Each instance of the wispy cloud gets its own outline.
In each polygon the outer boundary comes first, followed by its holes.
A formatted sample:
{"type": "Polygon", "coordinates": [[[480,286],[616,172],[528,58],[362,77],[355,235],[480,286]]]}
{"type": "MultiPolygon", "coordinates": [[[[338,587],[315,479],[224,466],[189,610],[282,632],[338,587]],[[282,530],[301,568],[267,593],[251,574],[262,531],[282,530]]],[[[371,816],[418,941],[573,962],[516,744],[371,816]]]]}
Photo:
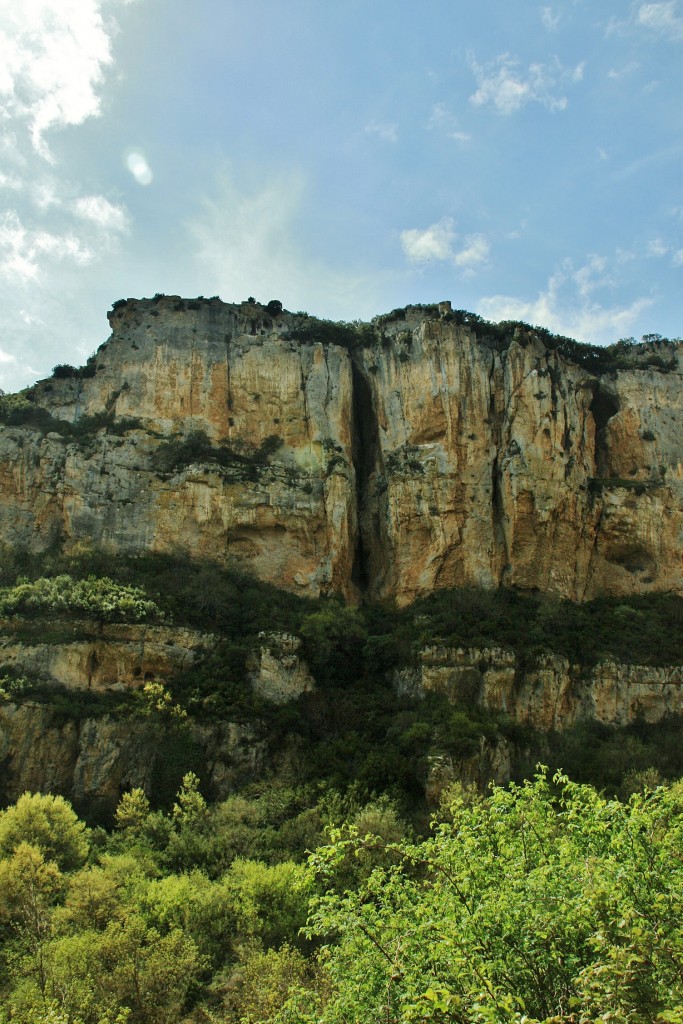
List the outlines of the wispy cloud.
{"type": "Polygon", "coordinates": [[[636,20],[638,24],[670,39],[683,40],[683,17],[679,16],[677,0],[664,0],[664,2],[647,3],[640,6],[637,11],[636,20]]]}
{"type": "Polygon", "coordinates": [[[444,103],[440,102],[433,107],[426,127],[431,130],[435,130],[443,132],[446,136],[460,142],[466,142],[470,140],[471,136],[467,133],[460,130],[458,120],[454,114],[450,111],[444,103]]]}
{"type": "Polygon", "coordinates": [[[392,122],[381,122],[373,121],[365,125],[365,134],[375,135],[383,141],[394,143],[398,141],[398,126],[392,122]]]}
{"type": "Polygon", "coordinates": [[[572,68],[565,68],[557,58],[550,64],[532,63],[527,69],[522,68],[519,60],[508,54],[503,54],[492,61],[480,65],[471,54],[470,65],[477,81],[478,89],[468,98],[474,106],[492,105],[500,115],[510,115],[531,102],[539,103],[551,111],[565,110],[568,105],[568,98],[562,92],[566,85],[581,82],[584,73],[585,61],[572,68]]]}
{"type": "Polygon", "coordinates": [[[5,203],[0,218],[0,334],[12,338],[13,361],[0,359],[0,377],[3,389],[17,387],[48,369],[58,353],[70,352],[70,358],[93,351],[89,333],[93,322],[89,305],[99,284],[97,266],[115,256],[131,219],[121,203],[79,183],[79,170],[58,163],[52,140],[61,129],[77,127],[103,113],[107,80],[114,74],[113,40],[119,28],[112,15],[125,6],[126,0],[24,0],[0,5],[0,162],[5,203]]]}
{"type": "Polygon", "coordinates": [[[94,255],[90,249],[86,248],[80,239],[71,233],[59,235],[47,231],[31,229],[25,225],[15,211],[7,211],[0,219],[0,272],[9,277],[23,283],[37,279],[42,266],[56,261],[70,261],[81,266],[93,261],[94,255]]]}
{"type": "Polygon", "coordinates": [[[612,68],[607,72],[607,77],[612,80],[619,80],[630,75],[639,69],[640,65],[638,61],[632,61],[622,67],[618,68],[612,68]]]}
{"type": "Polygon", "coordinates": [[[667,255],[669,248],[661,238],[657,238],[650,241],[647,246],[647,256],[652,257],[661,257],[667,255]]]}
{"type": "Polygon", "coordinates": [[[410,263],[423,264],[432,261],[447,262],[471,272],[487,262],[490,245],[483,234],[471,234],[459,239],[452,218],[444,218],[424,229],[406,229],[401,234],[401,243],[404,254],[410,263]]]}
{"type": "Polygon", "coordinates": [[[545,326],[556,332],[588,342],[601,344],[628,335],[645,309],[653,304],[650,298],[640,297],[625,305],[604,305],[595,294],[612,285],[606,258],[592,254],[583,265],[576,268],[571,260],[564,260],[559,269],[549,278],[546,288],[533,299],[527,300],[505,295],[493,295],[479,300],[479,311],[491,320],[517,320],[545,326]]]}
{"type": "Polygon", "coordinates": [[[606,28],[606,35],[626,35],[635,32],[642,33],[643,29],[662,36],[670,41],[680,41],[683,37],[683,17],[679,12],[678,0],[661,0],[661,2],[639,3],[634,4],[628,15],[624,18],[612,17],[608,22],[606,28]]]}
{"type": "Polygon", "coordinates": [[[318,304],[315,311],[332,318],[354,318],[377,314],[383,274],[369,272],[365,266],[335,267],[320,260],[315,253],[298,241],[308,194],[307,179],[298,171],[283,172],[245,184],[227,166],[216,178],[209,193],[204,196],[198,215],[185,223],[194,252],[192,258],[199,269],[205,289],[219,293],[227,301],[240,301],[250,294],[266,300],[277,297],[290,309],[306,308],[314,295],[318,304]]]}
{"type": "Polygon", "coordinates": [[[548,6],[544,6],[540,10],[541,21],[545,29],[550,32],[554,32],[558,29],[560,21],[560,15],[559,11],[553,11],[552,7],[548,6]]]}
{"type": "Polygon", "coordinates": [[[72,208],[77,217],[84,221],[94,225],[106,233],[122,233],[127,231],[129,226],[129,219],[128,214],[124,207],[112,203],[101,195],[87,195],[73,201],[72,208]]]}
{"type": "Polygon", "coordinates": [[[45,136],[49,130],[69,125],[78,125],[101,112],[100,88],[106,70],[112,63],[110,29],[103,20],[101,0],[26,0],[22,3],[4,4],[0,21],[0,48],[3,58],[0,74],[0,109],[4,120],[23,125],[29,134],[34,150],[47,160],[52,159],[45,136]]]}

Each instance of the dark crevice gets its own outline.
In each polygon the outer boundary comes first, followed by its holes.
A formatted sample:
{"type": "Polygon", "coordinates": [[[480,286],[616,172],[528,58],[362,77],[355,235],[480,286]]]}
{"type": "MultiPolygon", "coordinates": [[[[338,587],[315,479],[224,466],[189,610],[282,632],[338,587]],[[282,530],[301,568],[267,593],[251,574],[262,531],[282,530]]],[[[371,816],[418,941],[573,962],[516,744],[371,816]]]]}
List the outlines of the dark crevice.
{"type": "Polygon", "coordinates": [[[501,557],[501,572],[499,578],[499,583],[504,583],[504,575],[509,569],[507,543],[504,522],[505,515],[502,488],[501,471],[497,454],[493,459],[491,480],[492,484],[491,497],[491,504],[493,535],[496,547],[501,557]]]}
{"type": "Polygon", "coordinates": [[[606,428],[612,417],[618,413],[620,408],[617,396],[607,391],[598,382],[590,407],[590,411],[593,416],[595,424],[595,450],[594,457],[596,476],[601,477],[606,477],[610,476],[609,453],[606,437],[606,428]]]}
{"type": "Polygon", "coordinates": [[[379,427],[372,396],[371,386],[362,369],[353,361],[352,366],[353,400],[353,423],[352,456],[355,473],[358,529],[352,571],[352,581],[362,595],[374,589],[376,570],[376,557],[372,557],[378,552],[381,533],[380,511],[374,492],[373,481],[380,459],[379,427]]]}

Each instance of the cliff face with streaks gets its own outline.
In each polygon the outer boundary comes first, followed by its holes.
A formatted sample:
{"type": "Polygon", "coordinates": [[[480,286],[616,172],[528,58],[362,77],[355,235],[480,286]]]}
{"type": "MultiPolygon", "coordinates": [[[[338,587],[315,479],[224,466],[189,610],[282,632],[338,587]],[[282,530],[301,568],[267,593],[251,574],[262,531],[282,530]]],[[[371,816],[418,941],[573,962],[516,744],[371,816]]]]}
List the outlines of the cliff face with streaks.
{"type": "Polygon", "coordinates": [[[577,664],[549,652],[537,655],[530,664],[521,664],[513,651],[503,648],[453,648],[445,646],[429,646],[420,653],[417,668],[405,668],[395,673],[394,686],[397,692],[421,699],[426,693],[441,693],[455,706],[466,707],[481,706],[490,711],[507,715],[518,723],[543,731],[562,731],[582,721],[596,721],[608,726],[627,726],[637,721],[656,724],[667,717],[683,715],[683,665],[661,667],[625,664],[605,659],[593,665],[577,664]]]}
{"type": "Polygon", "coordinates": [[[317,320],[256,305],[166,297],[117,304],[110,316],[113,333],[83,374],[40,381],[24,398],[47,417],[40,430],[15,416],[0,430],[0,530],[5,546],[33,550],[179,551],[244,565],[262,579],[302,594],[341,593],[350,599],[394,597],[403,604],[436,588],[469,585],[539,589],[580,601],[597,595],[683,589],[683,406],[681,342],[643,346],[601,375],[554,349],[532,331],[511,327],[504,344],[478,324],[461,323],[448,307],[409,307],[356,331],[330,332],[317,320]]]}

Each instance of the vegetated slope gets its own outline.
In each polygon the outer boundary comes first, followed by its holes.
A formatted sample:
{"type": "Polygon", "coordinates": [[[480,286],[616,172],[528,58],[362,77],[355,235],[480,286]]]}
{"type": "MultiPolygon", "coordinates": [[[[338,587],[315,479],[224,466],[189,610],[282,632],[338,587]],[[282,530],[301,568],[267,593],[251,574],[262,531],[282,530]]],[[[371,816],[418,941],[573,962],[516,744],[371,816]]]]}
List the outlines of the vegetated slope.
{"type": "Polygon", "coordinates": [[[428,838],[416,838],[386,799],[362,806],[330,792],[300,811],[300,792],[282,785],[208,807],[192,774],[186,774],[170,814],[152,811],[142,789],[125,794],[118,805],[114,832],[88,831],[62,798],[26,794],[0,815],[0,995],[4,1020],[28,1024],[60,1021],[203,1024],[322,1024],[405,1020],[561,1024],[606,1019],[628,1022],[674,1021],[680,1016],[683,888],[680,858],[682,812],[680,783],[620,803],[544,770],[523,787],[495,788],[485,797],[457,785],[445,794],[428,838]],[[327,841],[304,863],[303,847],[323,839],[327,841]]]}
{"type": "Polygon", "coordinates": [[[540,756],[615,791],[629,772],[653,767],[671,779],[683,769],[676,718],[667,723],[666,690],[681,692],[680,681],[662,684],[662,674],[680,655],[681,599],[669,594],[579,604],[505,591],[442,591],[406,609],[389,604],[345,605],[337,599],[302,599],[250,577],[206,563],[160,555],[124,557],[84,556],[5,559],[0,605],[3,646],[0,668],[5,704],[0,709],[5,761],[4,800],[16,798],[25,788],[51,788],[64,793],[92,817],[108,821],[123,789],[142,785],[156,806],[167,806],[188,769],[200,775],[206,795],[218,798],[275,774],[369,798],[391,792],[405,814],[423,820],[427,806],[453,778],[471,779],[484,787],[489,778],[522,777],[540,756]],[[533,691],[550,687],[548,657],[581,669],[582,677],[565,668],[563,679],[576,689],[605,663],[626,674],[629,663],[640,665],[641,700],[651,676],[657,701],[642,709],[622,690],[622,715],[586,711],[565,722],[545,722],[542,702],[517,711],[486,695],[492,679],[501,688],[501,652],[508,652],[508,677],[518,699],[527,678],[533,691]],[[424,665],[424,651],[466,651],[465,665],[441,659],[437,686],[424,665]],[[291,678],[293,660],[299,675],[310,671],[312,682],[281,697],[278,687],[291,678]],[[280,637],[301,638],[302,644],[281,646],[280,637]],[[546,729],[562,730],[548,745],[546,729]]]}

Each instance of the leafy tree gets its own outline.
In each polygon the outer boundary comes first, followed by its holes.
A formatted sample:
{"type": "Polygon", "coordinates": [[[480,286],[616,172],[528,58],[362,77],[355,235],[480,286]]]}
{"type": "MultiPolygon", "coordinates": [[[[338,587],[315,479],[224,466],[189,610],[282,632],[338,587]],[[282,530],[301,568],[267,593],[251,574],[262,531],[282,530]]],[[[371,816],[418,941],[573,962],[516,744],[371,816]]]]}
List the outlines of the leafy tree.
{"type": "Polygon", "coordinates": [[[128,792],[123,794],[115,812],[116,827],[131,835],[140,834],[151,812],[150,803],[144,791],[140,788],[134,788],[128,792]]]}
{"type": "Polygon", "coordinates": [[[36,847],[24,842],[20,842],[9,859],[0,861],[0,923],[6,924],[19,940],[14,954],[20,958],[23,973],[32,978],[44,998],[47,985],[46,949],[52,930],[52,905],[62,886],[63,880],[56,863],[44,860],[42,852],[36,847]]]}
{"type": "MultiPolygon", "coordinates": [[[[683,1008],[683,864],[679,855],[683,836],[683,784],[632,797],[628,805],[602,798],[592,788],[540,773],[532,783],[495,790],[485,802],[465,801],[456,794],[449,821],[438,826],[433,837],[418,845],[399,844],[397,864],[377,868],[359,889],[336,896],[327,885],[339,862],[368,840],[345,833],[311,859],[325,894],[317,897],[307,932],[328,942],[320,957],[333,992],[325,1008],[313,1018],[326,1024],[361,1021],[542,1022],[560,1024],[608,1020],[621,1024],[651,1024],[655,1020],[680,1021],[683,1008]]],[[[280,1020],[305,1021],[300,1002],[293,1000],[280,1020]]]]}
{"type": "Polygon", "coordinates": [[[21,615],[29,617],[45,614],[67,615],[72,614],[87,616],[101,622],[131,622],[156,621],[162,617],[160,609],[140,588],[119,584],[106,577],[90,576],[86,579],[75,580],[68,573],[50,578],[41,578],[31,582],[25,580],[12,587],[0,591],[0,615],[21,615]]]}
{"type": "Polygon", "coordinates": [[[80,821],[68,802],[60,796],[24,793],[15,804],[0,813],[0,856],[8,856],[22,843],[29,843],[39,848],[46,859],[56,861],[62,870],[70,870],[79,867],[84,861],[88,853],[88,841],[85,825],[80,821]]]}
{"type": "Polygon", "coordinates": [[[258,936],[266,946],[276,946],[289,939],[293,939],[305,922],[310,891],[308,878],[304,867],[290,862],[269,866],[257,861],[235,860],[224,879],[224,884],[237,913],[237,928],[243,937],[258,936]]]}

